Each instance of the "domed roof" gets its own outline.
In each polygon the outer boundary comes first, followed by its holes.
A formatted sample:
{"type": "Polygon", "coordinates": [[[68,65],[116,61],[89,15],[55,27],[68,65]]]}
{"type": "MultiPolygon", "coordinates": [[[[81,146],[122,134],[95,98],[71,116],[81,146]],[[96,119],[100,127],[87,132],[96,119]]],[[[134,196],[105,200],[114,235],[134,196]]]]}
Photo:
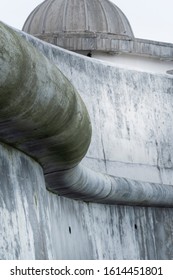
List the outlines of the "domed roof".
{"type": "Polygon", "coordinates": [[[126,17],[118,7],[108,0],[45,0],[45,1],[35,8],[35,9],[28,17],[23,27],[23,31],[24,31],[46,41],[72,50],[99,49],[96,39],[103,37],[109,39],[106,35],[120,38],[129,39],[134,37],[131,27],[126,17]],[[87,38],[93,39],[88,45],[87,38]]]}

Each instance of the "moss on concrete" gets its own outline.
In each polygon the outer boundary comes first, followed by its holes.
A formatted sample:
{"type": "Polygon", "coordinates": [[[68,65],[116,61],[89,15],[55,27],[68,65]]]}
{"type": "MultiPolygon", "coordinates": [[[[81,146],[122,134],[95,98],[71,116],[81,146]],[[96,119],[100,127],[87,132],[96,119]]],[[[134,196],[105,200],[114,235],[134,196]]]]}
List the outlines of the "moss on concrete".
{"type": "Polygon", "coordinates": [[[38,160],[44,168],[45,173],[73,167],[83,158],[88,148],[91,137],[91,123],[85,106],[81,98],[67,78],[61,73],[57,67],[53,64],[42,54],[15,31],[1,23],[0,27],[1,33],[0,43],[1,63],[0,98],[1,107],[0,113],[2,137],[1,141],[9,143],[38,160]]]}

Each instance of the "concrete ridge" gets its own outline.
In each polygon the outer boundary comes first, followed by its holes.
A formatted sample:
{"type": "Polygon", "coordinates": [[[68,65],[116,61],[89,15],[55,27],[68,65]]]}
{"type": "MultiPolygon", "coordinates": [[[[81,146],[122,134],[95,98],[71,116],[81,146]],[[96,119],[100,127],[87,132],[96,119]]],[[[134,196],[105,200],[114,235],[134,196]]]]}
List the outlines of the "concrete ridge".
{"type": "Polygon", "coordinates": [[[57,194],[66,196],[72,198],[95,202],[111,204],[137,205],[150,206],[173,207],[173,187],[159,184],[146,183],[114,177],[91,170],[79,163],[87,152],[91,137],[91,123],[85,105],[74,88],[54,64],[23,38],[17,32],[1,23],[0,28],[0,68],[1,72],[0,79],[0,141],[8,144],[22,151],[37,161],[42,165],[48,190],[57,194]]]}

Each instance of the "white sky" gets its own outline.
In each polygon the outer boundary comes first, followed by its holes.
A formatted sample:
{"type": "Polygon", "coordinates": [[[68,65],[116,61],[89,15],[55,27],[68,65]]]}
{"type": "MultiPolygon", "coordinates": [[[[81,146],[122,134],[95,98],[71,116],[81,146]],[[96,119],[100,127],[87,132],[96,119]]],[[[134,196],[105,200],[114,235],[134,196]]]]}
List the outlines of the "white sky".
{"type": "MultiPolygon", "coordinates": [[[[173,43],[173,0],[110,0],[113,2],[122,10],[129,20],[134,33],[135,37],[159,41],[164,42],[168,42],[173,43]]],[[[23,24],[31,11],[39,4],[44,0],[0,0],[0,20],[10,25],[19,29],[22,29],[23,24]]]]}

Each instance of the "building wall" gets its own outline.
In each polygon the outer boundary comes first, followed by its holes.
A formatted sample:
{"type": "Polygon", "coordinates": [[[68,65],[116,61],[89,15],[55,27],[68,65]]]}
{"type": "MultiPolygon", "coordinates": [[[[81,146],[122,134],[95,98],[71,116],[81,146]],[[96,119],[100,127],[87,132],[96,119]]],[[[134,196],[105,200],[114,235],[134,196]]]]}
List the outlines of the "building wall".
{"type": "MultiPolygon", "coordinates": [[[[0,259],[173,259],[172,235],[173,231],[172,214],[173,210],[169,208],[162,208],[119,206],[104,205],[73,200],[57,196],[47,191],[45,185],[42,169],[39,164],[11,147],[1,144],[0,153],[0,259]]],[[[166,75],[154,74],[119,68],[54,47],[40,42],[30,36],[26,37],[53,62],[57,64],[61,71],[65,74],[78,90],[86,104],[92,121],[93,129],[93,134],[91,146],[83,163],[96,171],[105,172],[111,175],[152,182],[169,184],[172,188],[173,176],[172,142],[173,136],[172,128],[173,86],[173,78],[166,75]]]]}

